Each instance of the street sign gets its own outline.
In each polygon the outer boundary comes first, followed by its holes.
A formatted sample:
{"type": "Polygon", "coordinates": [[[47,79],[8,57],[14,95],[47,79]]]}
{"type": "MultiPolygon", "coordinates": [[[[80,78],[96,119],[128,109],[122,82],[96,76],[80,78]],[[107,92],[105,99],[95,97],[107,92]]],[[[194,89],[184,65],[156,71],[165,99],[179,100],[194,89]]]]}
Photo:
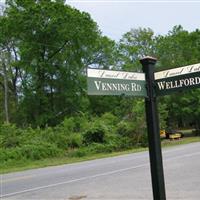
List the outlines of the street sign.
{"type": "Polygon", "coordinates": [[[161,95],[167,95],[177,91],[188,89],[191,89],[200,87],[200,63],[192,65],[190,65],[173,69],[163,71],[155,73],[156,93],[158,96],[161,95]]]}
{"type": "Polygon", "coordinates": [[[91,95],[122,95],[122,94],[130,96],[138,96],[145,97],[147,96],[145,84],[146,84],[145,78],[145,74],[143,73],[136,73],[121,71],[102,70],[98,69],[89,69],[87,70],[88,94],[91,95]]]}

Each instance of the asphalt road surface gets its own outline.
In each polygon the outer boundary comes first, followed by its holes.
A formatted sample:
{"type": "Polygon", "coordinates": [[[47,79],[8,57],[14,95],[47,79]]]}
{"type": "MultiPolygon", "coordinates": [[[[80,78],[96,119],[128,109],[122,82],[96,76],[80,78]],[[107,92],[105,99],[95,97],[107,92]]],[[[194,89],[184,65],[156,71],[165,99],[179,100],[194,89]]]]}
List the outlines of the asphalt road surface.
{"type": "MultiPolygon", "coordinates": [[[[151,181],[149,159],[148,152],[137,153],[132,154],[78,163],[25,171],[23,172],[13,173],[1,175],[1,199],[14,199],[27,200],[31,199],[38,200],[47,200],[45,199],[56,200],[60,199],[65,200],[83,200],[87,199],[96,200],[130,200],[144,200],[153,199],[151,181]]],[[[200,200],[200,143],[191,143],[193,144],[184,145],[163,149],[163,157],[165,180],[167,200],[200,200]]]]}

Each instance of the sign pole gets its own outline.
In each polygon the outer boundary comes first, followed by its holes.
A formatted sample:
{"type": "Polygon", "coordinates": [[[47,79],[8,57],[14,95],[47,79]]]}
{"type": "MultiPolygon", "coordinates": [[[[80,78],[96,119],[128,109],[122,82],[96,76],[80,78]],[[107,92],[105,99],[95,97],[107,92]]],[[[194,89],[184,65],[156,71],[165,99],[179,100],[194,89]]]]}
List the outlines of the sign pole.
{"type": "Polygon", "coordinates": [[[143,67],[143,72],[145,73],[147,86],[147,94],[148,96],[145,100],[146,117],[147,123],[148,134],[149,150],[150,159],[151,173],[152,184],[153,190],[153,194],[154,200],[166,200],[165,187],[164,176],[162,159],[161,146],[159,130],[159,123],[157,110],[156,97],[154,89],[155,84],[154,81],[154,68],[156,61],[156,59],[151,57],[146,57],[140,60],[140,61],[143,67]]]}

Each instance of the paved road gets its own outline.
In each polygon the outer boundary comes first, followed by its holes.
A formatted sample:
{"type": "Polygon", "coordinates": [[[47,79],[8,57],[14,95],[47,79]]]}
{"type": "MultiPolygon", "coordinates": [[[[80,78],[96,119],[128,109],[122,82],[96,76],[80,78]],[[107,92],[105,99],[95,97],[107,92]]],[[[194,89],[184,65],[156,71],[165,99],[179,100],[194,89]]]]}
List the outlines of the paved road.
{"type": "MultiPolygon", "coordinates": [[[[3,175],[1,177],[1,199],[14,199],[27,200],[31,199],[38,200],[54,199],[71,200],[87,199],[96,200],[111,200],[115,199],[126,200],[132,199],[133,200],[145,200],[152,199],[152,192],[149,163],[148,152],[143,152],[126,155],[74,164],[64,165],[20,172],[3,175]]],[[[200,200],[200,143],[194,143],[170,148],[163,149],[164,167],[167,199],[174,200],[180,199],[183,200],[200,200]]]]}

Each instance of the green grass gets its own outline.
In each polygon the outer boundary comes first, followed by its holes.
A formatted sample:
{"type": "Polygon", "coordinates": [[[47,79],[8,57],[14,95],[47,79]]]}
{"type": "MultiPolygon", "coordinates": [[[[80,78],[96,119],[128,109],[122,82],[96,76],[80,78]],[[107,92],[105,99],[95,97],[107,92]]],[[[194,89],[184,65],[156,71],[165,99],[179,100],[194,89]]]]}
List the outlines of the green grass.
{"type": "MultiPolygon", "coordinates": [[[[147,148],[138,147],[133,149],[119,152],[93,154],[85,156],[80,158],[74,157],[65,157],[46,159],[35,161],[28,161],[26,160],[20,161],[13,163],[8,163],[4,165],[2,163],[0,166],[1,170],[0,172],[1,174],[6,173],[19,171],[37,168],[45,167],[50,166],[54,166],[58,165],[67,164],[85,161],[103,158],[110,157],[139,152],[146,151],[149,149],[147,148]]],[[[177,140],[162,140],[162,147],[169,147],[177,145],[181,145],[190,143],[195,142],[200,142],[200,137],[188,137],[177,140]]]]}
{"type": "Polygon", "coordinates": [[[163,140],[162,143],[162,147],[169,147],[177,145],[189,144],[190,143],[196,142],[200,142],[200,137],[197,137],[193,136],[191,137],[185,137],[180,139],[170,140],[163,140]]]}
{"type": "Polygon", "coordinates": [[[5,173],[21,171],[30,169],[39,168],[43,167],[60,165],[64,164],[68,164],[86,161],[103,158],[112,157],[126,154],[135,153],[143,151],[145,151],[149,148],[144,148],[140,147],[142,148],[136,148],[129,150],[118,152],[107,153],[103,153],[93,154],[82,157],[66,157],[52,158],[42,159],[44,160],[30,161],[26,160],[20,161],[13,163],[13,162],[7,165],[2,165],[0,166],[1,168],[0,174],[4,174],[5,173]]]}

